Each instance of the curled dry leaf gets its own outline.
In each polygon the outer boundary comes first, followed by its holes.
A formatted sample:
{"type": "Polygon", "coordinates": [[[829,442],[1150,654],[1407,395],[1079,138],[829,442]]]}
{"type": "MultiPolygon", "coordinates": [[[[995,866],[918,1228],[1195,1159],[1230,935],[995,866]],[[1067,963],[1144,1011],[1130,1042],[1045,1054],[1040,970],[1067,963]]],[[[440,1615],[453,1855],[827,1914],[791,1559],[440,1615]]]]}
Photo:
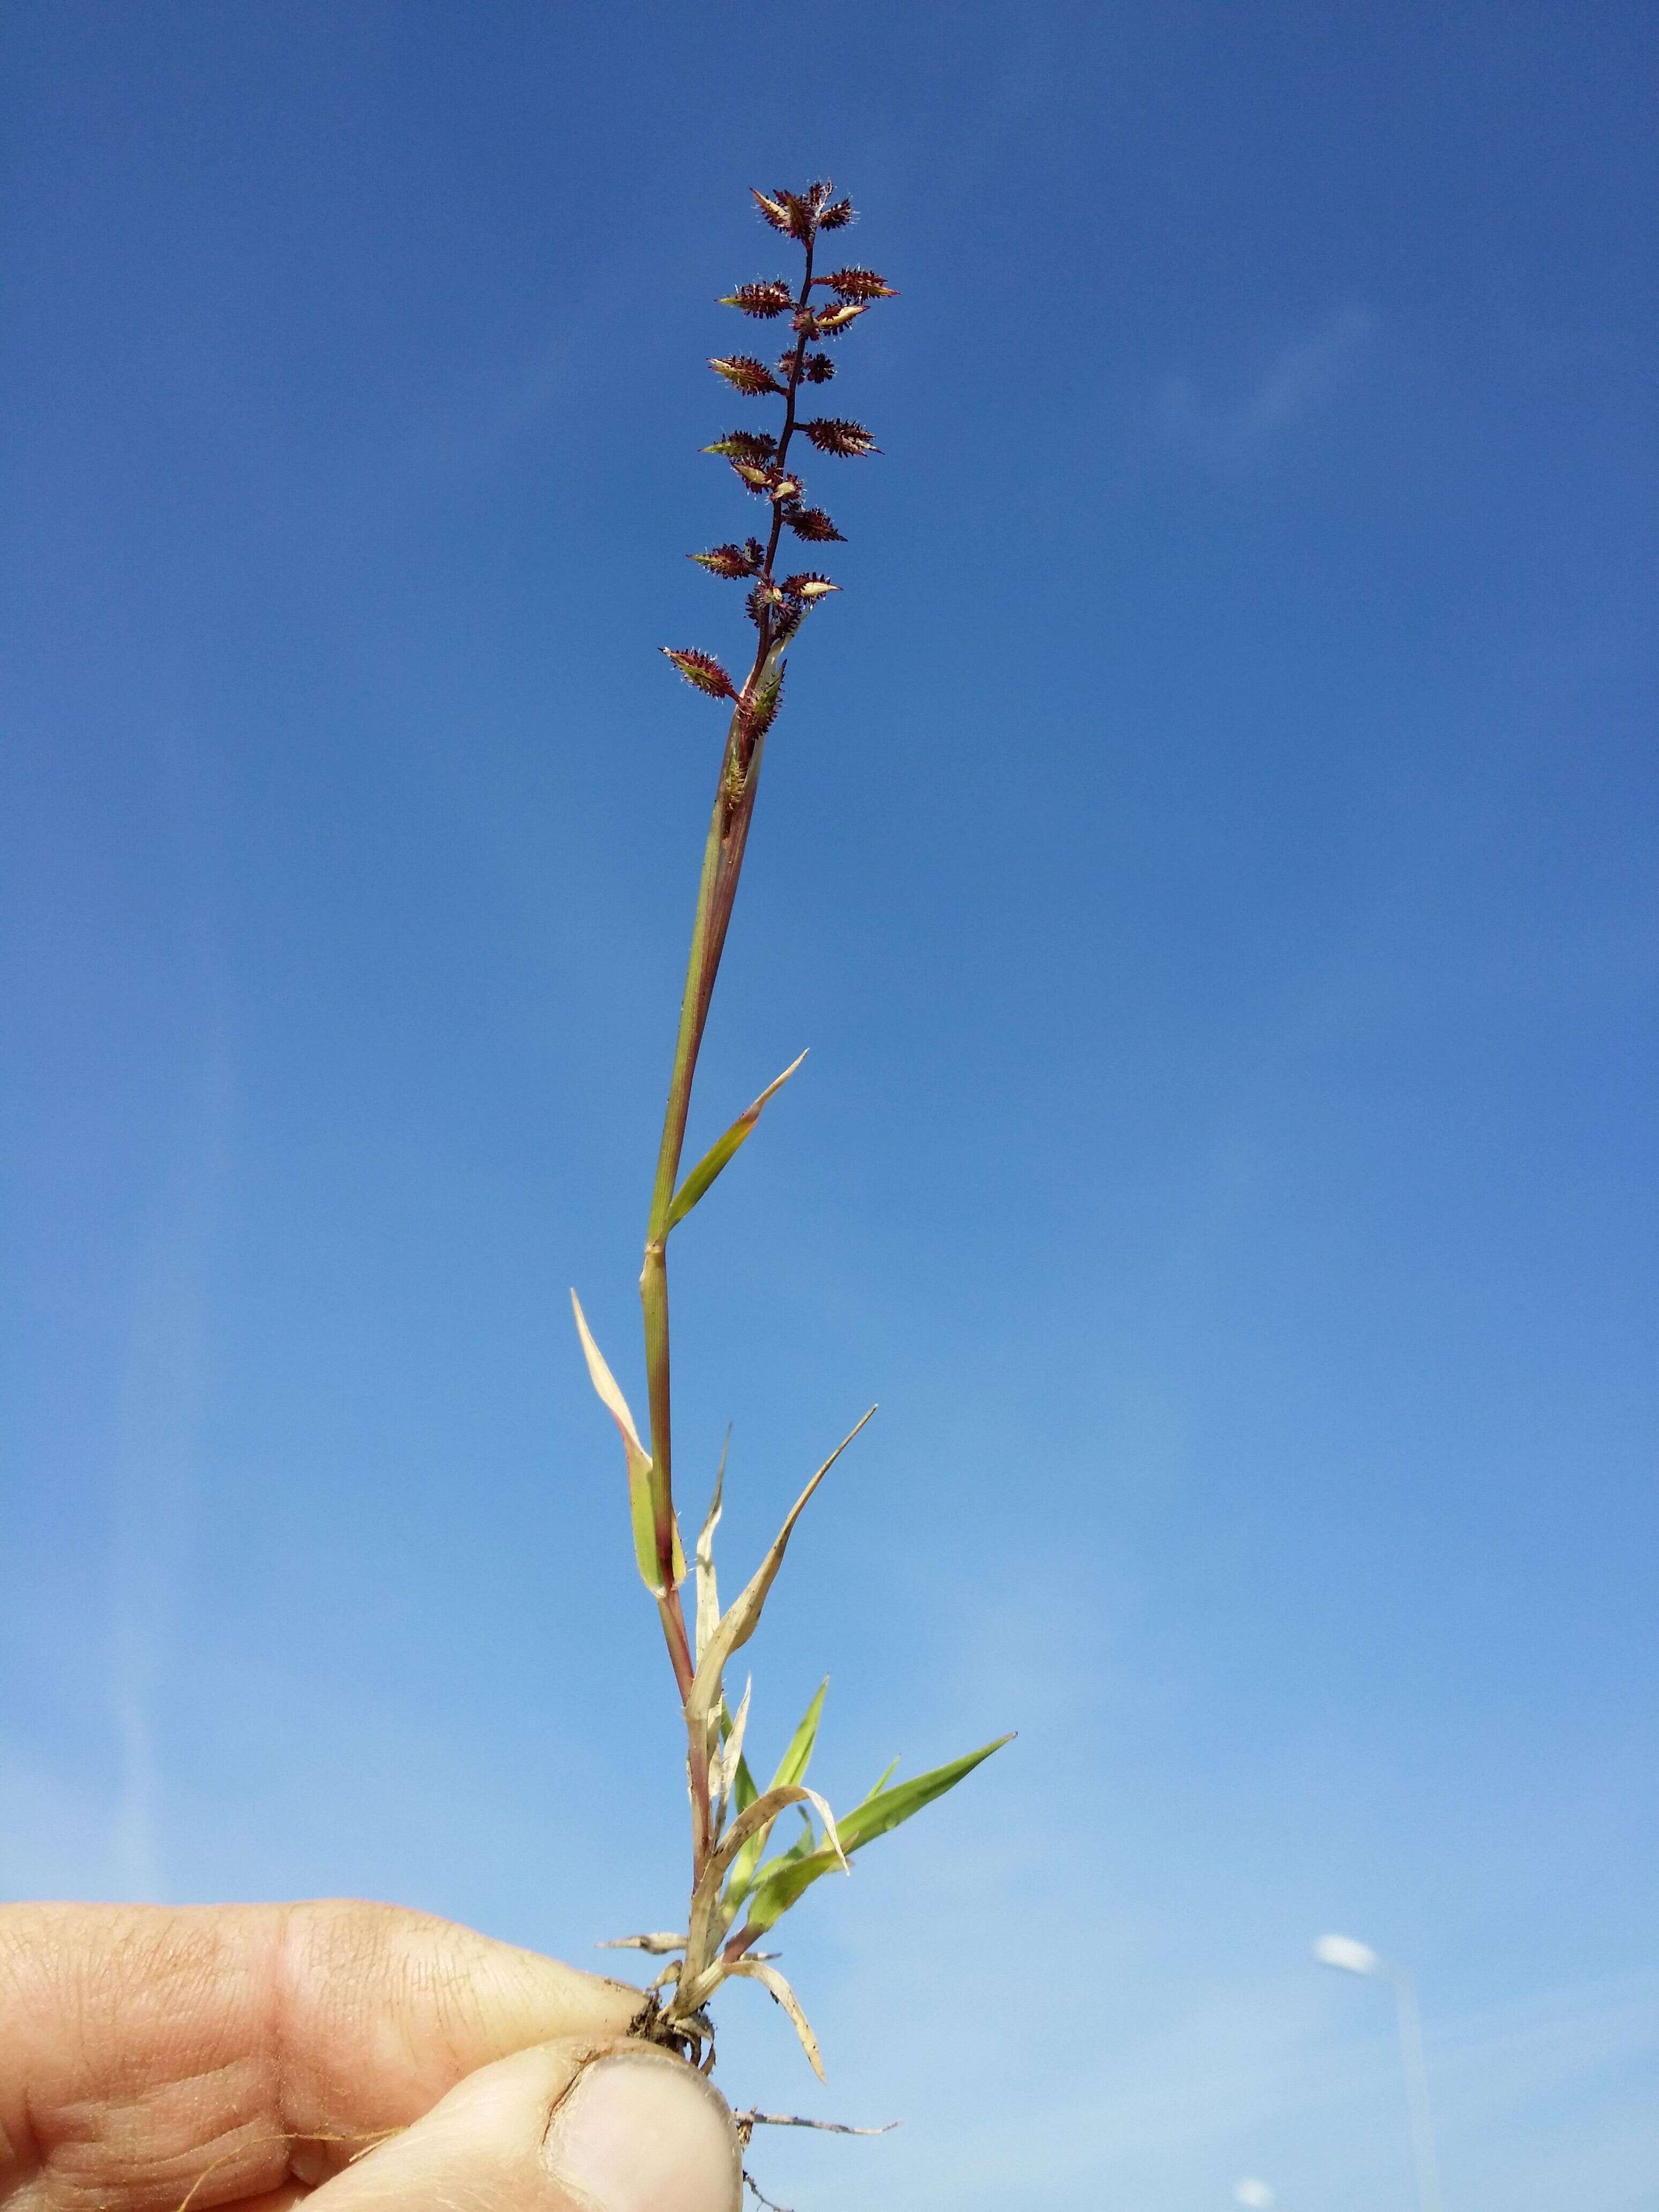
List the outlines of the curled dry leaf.
{"type": "Polygon", "coordinates": [[[842,1871],[849,1871],[845,1853],[841,1850],[836,1819],[827,1802],[817,1792],[799,1783],[764,1792],[733,1821],[708,1857],[692,1893],[686,1950],[686,1972],[679,1992],[679,2002],[693,2009],[702,2005],[718,1986],[729,1963],[715,1953],[724,1933],[720,1914],[720,1890],[737,1855],[755,1832],[775,1821],[780,1814],[796,1804],[811,1804],[823,1824],[826,1837],[823,1847],[842,1871]]]}
{"type": "Polygon", "coordinates": [[[722,1615],[698,1664],[685,1700],[686,1718],[694,1742],[706,1739],[708,1720],[719,1703],[724,1668],[731,1657],[753,1634],[800,1514],[838,1458],[878,1410],[872,1405],[817,1470],[799,1495],[753,1577],[730,1608],[722,1615]]]}
{"type": "Polygon", "coordinates": [[[810,2063],[821,2083],[826,2079],[817,2039],[791,1985],[774,1967],[757,1959],[745,1958],[735,1961],[728,1970],[730,1973],[761,1982],[789,2016],[810,2063]]]}
{"type": "Polygon", "coordinates": [[[722,1444],[711,1502],[695,1547],[696,1584],[696,1658],[700,1660],[719,1619],[717,1578],[714,1554],[714,1537],[722,1515],[723,1485],[732,1431],[729,1424],[722,1444]]]}
{"type": "MultiPolygon", "coordinates": [[[[648,1590],[659,1601],[666,1595],[659,1571],[656,1531],[659,1490],[652,1458],[642,1444],[632,1413],[589,1329],[579,1299],[573,1287],[570,1298],[592,1388],[613,1418],[623,1442],[629,1485],[631,1517],[638,1568],[648,1590]]],[[[685,1567],[677,1524],[672,1531],[674,1584],[684,1577],[685,1567]]]]}
{"type": "Polygon", "coordinates": [[[722,1701],[720,1721],[724,1736],[711,1763],[714,1813],[710,1826],[717,1838],[724,1828],[726,1806],[734,1794],[738,1775],[744,1765],[743,1747],[747,1728],[752,1688],[752,1676],[747,1681],[735,1718],[729,1716],[722,1701]]]}

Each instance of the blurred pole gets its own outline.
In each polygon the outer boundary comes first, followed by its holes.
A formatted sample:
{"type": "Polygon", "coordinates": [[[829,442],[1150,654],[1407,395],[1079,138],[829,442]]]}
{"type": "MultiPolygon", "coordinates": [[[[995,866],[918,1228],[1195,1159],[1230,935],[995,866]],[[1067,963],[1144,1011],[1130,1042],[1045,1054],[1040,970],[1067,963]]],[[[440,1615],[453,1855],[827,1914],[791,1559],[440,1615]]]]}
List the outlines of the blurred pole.
{"type": "Polygon", "coordinates": [[[1440,2212],[1440,2200],[1424,2044],[1413,1983],[1407,1971],[1382,1958],[1372,1948],[1346,1936],[1326,1935],[1316,1940],[1313,1955],[1322,1965],[1364,1978],[1387,1978],[1394,1990],[1407,2100],[1419,2212],[1440,2212]]]}
{"type": "Polygon", "coordinates": [[[1386,1970],[1394,1989],[1406,2080],[1420,2212],[1440,2212],[1440,2197],[1425,2051],[1419,2009],[1411,1975],[1402,1968],[1389,1966],[1386,1970]]]}

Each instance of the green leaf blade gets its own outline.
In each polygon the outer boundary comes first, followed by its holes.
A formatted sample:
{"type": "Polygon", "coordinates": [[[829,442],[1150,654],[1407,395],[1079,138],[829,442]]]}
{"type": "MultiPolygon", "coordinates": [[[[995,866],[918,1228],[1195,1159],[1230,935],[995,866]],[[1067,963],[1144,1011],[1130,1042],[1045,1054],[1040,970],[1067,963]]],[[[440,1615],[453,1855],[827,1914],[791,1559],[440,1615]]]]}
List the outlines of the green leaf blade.
{"type": "Polygon", "coordinates": [[[977,1750],[906,1782],[875,1792],[836,1823],[845,1849],[851,1851],[890,1832],[952,1788],[1013,1737],[1009,1734],[977,1750]]]}
{"type": "MultiPolygon", "coordinates": [[[[827,1676],[812,1698],[773,1778],[770,1787],[775,1790],[803,1783],[808,1771],[828,1686],[827,1676]]],[[[752,1837],[733,1862],[723,1896],[728,1924],[754,1881],[770,1831],[761,1831],[752,1837]]],[[[739,1813],[747,1806],[734,1800],[739,1813]]]]}
{"type": "Polygon", "coordinates": [[[765,1106],[801,1065],[807,1054],[805,1051],[752,1103],[690,1171],[671,1202],[665,1231],[671,1231],[694,1209],[753,1131],[765,1106]]]}
{"type": "MultiPolygon", "coordinates": [[[[836,1819],[837,1835],[847,1855],[891,1831],[949,1790],[1012,1738],[1008,1735],[970,1753],[890,1789],[877,1788],[862,1803],[836,1819]]],[[[825,1847],[819,1845],[801,1857],[787,1852],[759,1871],[745,1912],[745,1926],[757,1936],[769,1930],[819,1877],[835,1869],[841,1862],[825,1847]]]]}
{"type": "Polygon", "coordinates": [[[815,1745],[829,1681],[826,1676],[811,1701],[774,1776],[771,1786],[775,1788],[803,1782],[807,1773],[815,1745]]]}

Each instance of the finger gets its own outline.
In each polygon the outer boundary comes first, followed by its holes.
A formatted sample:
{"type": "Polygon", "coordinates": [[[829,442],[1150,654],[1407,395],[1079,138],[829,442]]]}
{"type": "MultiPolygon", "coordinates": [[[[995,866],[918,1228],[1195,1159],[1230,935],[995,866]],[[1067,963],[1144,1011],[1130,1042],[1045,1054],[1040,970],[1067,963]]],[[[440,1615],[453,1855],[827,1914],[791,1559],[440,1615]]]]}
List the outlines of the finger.
{"type": "Polygon", "coordinates": [[[117,2212],[174,2212],[193,2187],[192,2212],[328,2176],[378,2136],[416,2120],[463,2077],[510,2052],[562,2036],[603,2043],[623,2033],[641,1999],[636,1990],[418,1914],[363,1903],[188,1909],[48,1905],[0,1907],[0,2200],[36,2181],[117,2212]]]}
{"type": "Polygon", "coordinates": [[[526,2051],[488,2066],[458,2086],[426,2117],[324,2185],[308,2203],[308,2212],[450,2212],[459,2203],[472,2212],[738,2212],[741,2203],[741,2158],[728,2109],[713,2087],[679,2058],[635,2044],[594,2053],[591,2044],[563,2041],[526,2051]]]}

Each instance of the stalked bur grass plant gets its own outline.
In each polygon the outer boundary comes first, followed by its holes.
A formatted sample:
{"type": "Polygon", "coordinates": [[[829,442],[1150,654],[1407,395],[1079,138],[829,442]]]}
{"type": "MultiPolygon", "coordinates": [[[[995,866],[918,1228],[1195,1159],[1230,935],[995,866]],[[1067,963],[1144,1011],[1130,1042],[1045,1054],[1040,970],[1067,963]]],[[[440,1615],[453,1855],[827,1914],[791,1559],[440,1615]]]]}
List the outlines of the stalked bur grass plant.
{"type": "Polygon", "coordinates": [[[764,1790],[757,1784],[746,1753],[750,1686],[732,1709],[725,1682],[734,1657],[754,1634],[799,1516],[838,1457],[872,1416],[867,1412],[805,1486],[754,1574],[727,1608],[719,1603],[714,1553],[725,1473],[724,1451],[711,1502],[689,1565],[673,1503],[668,1243],[750,1136],[767,1104],[802,1064],[795,1060],[685,1174],[683,1156],[696,1071],[752,821],[764,749],[780,709],[787,652],[811,609],[840,587],[815,568],[792,569],[781,549],[839,542],[842,535],[823,507],[810,504],[798,454],[861,458],[878,450],[861,423],[837,416],[802,414],[807,388],[826,385],[836,372],[830,347],[894,292],[875,271],[853,263],[817,273],[828,238],[851,222],[851,204],[817,182],[803,191],[754,195],[762,218],[802,256],[798,282],[775,277],[741,285],[722,302],[750,319],[782,326],[788,341],[774,362],[741,352],[713,358],[709,366],[744,398],[782,403],[777,428],[732,429],[704,450],[725,459],[763,517],[757,533],[690,556],[717,577],[741,583],[756,636],[751,663],[739,683],[714,655],[696,648],[664,648],[690,684],[731,708],[704,854],[640,1280],[648,1401],[648,1448],[573,1294],[577,1328],[594,1387],[622,1434],[638,1570],[657,1606],[685,1723],[691,1828],[691,1886],[683,1929],[622,1938],[622,1944],[667,1960],[646,1994],[635,2030],[709,2070],[714,2059],[710,2002],[727,1979],[759,1981],[787,2011],[815,2072],[823,2075],[818,2045],[793,1990],[758,1945],[820,1876],[848,1869],[850,1856],[952,1788],[998,1747],[994,1742],[904,1783],[889,1768],[863,1800],[838,1816],[806,1781],[825,1694],[818,1689],[764,1790]],[[794,1814],[800,1825],[785,1844],[775,1841],[780,1820],[794,1814]],[[681,1592],[694,1571],[695,1620],[689,1625],[681,1592]]]}

